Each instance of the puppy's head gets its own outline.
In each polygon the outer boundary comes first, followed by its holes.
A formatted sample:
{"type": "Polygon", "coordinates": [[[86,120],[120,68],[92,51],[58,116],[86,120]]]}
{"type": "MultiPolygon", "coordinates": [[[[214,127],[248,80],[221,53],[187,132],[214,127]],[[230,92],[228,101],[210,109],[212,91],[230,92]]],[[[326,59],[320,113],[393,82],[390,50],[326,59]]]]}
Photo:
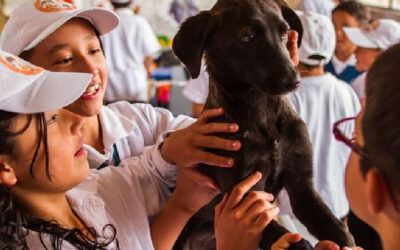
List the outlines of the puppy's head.
{"type": "Polygon", "coordinates": [[[199,75],[202,56],[205,52],[209,72],[219,84],[233,84],[224,87],[241,89],[248,86],[234,86],[237,85],[251,85],[271,95],[280,95],[295,89],[299,81],[298,73],[290,60],[289,54],[286,48],[286,32],[291,29],[297,31],[299,35],[299,46],[302,35],[302,28],[300,20],[295,13],[282,0],[219,0],[211,10],[201,12],[197,15],[187,19],[182,25],[173,42],[173,49],[178,58],[185,64],[194,79],[199,75]]]}

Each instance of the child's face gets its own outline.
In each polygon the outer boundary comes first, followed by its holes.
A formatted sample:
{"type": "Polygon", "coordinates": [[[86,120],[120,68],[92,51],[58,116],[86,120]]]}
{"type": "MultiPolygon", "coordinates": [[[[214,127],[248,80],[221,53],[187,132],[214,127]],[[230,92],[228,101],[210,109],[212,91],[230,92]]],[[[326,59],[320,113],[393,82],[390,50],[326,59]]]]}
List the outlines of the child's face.
{"type": "MultiPolygon", "coordinates": [[[[29,59],[32,63],[51,71],[72,72],[83,72],[93,74],[93,78],[86,91],[79,99],[66,108],[75,113],[86,117],[95,115],[99,113],[102,105],[107,82],[106,62],[97,37],[92,27],[86,20],[78,18],[74,18],[63,25],[48,37],[38,44],[34,49],[29,59]]],[[[65,83],[66,88],[72,83],[65,83]]]]}
{"type": "Polygon", "coordinates": [[[346,12],[342,11],[335,11],[332,15],[332,21],[335,29],[336,39],[336,46],[335,53],[342,53],[351,54],[355,51],[356,47],[347,37],[343,30],[344,27],[359,27],[359,24],[357,20],[346,12]]]}
{"type": "MultiPolygon", "coordinates": [[[[31,176],[30,169],[31,162],[38,144],[39,119],[33,115],[29,128],[23,133],[15,137],[16,145],[15,160],[10,162],[18,182],[11,188],[19,199],[27,196],[44,197],[53,194],[62,194],[74,187],[84,180],[87,176],[89,171],[89,166],[87,160],[87,152],[82,148],[84,141],[82,130],[84,123],[84,119],[80,116],[63,109],[58,110],[45,113],[47,124],[47,134],[49,165],[49,171],[51,178],[51,182],[46,175],[46,155],[43,144],[43,139],[32,169],[34,177],[31,176]]],[[[15,120],[14,126],[17,131],[21,130],[28,121],[28,116],[24,115],[19,115],[15,120]]]]}
{"type": "Polygon", "coordinates": [[[377,57],[382,53],[382,51],[378,49],[368,48],[357,47],[355,51],[356,63],[356,69],[359,71],[368,71],[374,62],[377,57]]]}

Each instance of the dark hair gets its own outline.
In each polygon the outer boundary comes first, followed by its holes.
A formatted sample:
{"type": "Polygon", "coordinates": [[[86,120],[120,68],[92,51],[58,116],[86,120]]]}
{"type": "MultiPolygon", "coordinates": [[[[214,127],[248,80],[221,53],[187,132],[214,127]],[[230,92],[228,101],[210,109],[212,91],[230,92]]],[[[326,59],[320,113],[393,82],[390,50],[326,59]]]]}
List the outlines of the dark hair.
{"type": "Polygon", "coordinates": [[[111,1],[111,2],[114,7],[114,8],[118,9],[119,8],[125,8],[129,7],[132,1],[128,1],[127,3],[117,3],[113,1],[111,1]]]}
{"type": "MultiPolygon", "coordinates": [[[[380,55],[376,60],[369,71],[367,76],[366,91],[366,104],[364,116],[362,122],[365,145],[365,149],[371,159],[373,166],[378,168],[386,177],[395,190],[400,194],[400,118],[400,79],[400,73],[397,66],[400,65],[400,43],[380,55]]],[[[363,168],[364,173],[369,169],[363,168]]]]}
{"type": "MultiPolygon", "coordinates": [[[[62,241],[66,240],[78,249],[104,249],[115,240],[118,248],[118,241],[116,238],[116,230],[114,226],[110,224],[104,226],[103,231],[110,230],[113,232],[106,242],[100,241],[97,237],[95,230],[90,227],[87,232],[93,236],[93,240],[89,239],[80,229],[66,229],[62,227],[55,221],[47,221],[24,213],[15,200],[9,187],[0,183],[0,246],[4,249],[29,249],[25,238],[32,231],[36,231],[39,235],[39,239],[42,243],[43,247],[47,249],[42,239],[42,233],[49,234],[52,249],[62,249],[62,241]]],[[[44,149],[46,156],[46,171],[47,177],[51,180],[49,173],[49,163],[47,143],[47,123],[44,114],[29,115],[26,125],[19,131],[14,131],[13,125],[18,114],[8,112],[0,110],[0,155],[6,155],[13,159],[18,157],[16,148],[15,137],[23,133],[30,126],[33,116],[37,117],[38,127],[38,143],[30,167],[30,172],[33,178],[34,178],[32,169],[40,147],[43,143],[44,149]]]]}
{"type": "Polygon", "coordinates": [[[337,11],[342,11],[347,13],[351,16],[355,18],[357,20],[361,27],[367,27],[370,21],[370,14],[366,7],[360,3],[356,1],[352,0],[348,1],[346,1],[342,2],[332,10],[332,14],[337,11]]]}

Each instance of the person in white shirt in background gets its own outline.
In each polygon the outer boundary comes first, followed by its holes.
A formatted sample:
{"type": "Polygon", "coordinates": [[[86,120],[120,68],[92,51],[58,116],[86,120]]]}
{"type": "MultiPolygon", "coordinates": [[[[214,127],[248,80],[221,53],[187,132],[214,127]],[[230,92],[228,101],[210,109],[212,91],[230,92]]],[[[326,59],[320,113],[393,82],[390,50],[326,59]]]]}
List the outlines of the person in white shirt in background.
{"type": "MultiPolygon", "coordinates": [[[[333,25],[329,17],[311,12],[298,13],[304,29],[302,44],[299,50],[299,63],[298,68],[300,72],[301,81],[298,89],[288,94],[287,98],[296,112],[305,123],[311,140],[313,152],[313,182],[316,190],[337,218],[342,219],[348,214],[349,207],[344,188],[344,172],[347,159],[350,154],[350,149],[336,140],[332,134],[333,124],[338,120],[351,116],[355,116],[360,110],[360,103],[352,88],[346,83],[338,79],[331,74],[324,72],[324,66],[332,57],[335,47],[335,34],[333,25]]],[[[278,197],[278,206],[280,207],[282,216],[288,215],[295,219],[286,193],[284,190],[278,197]]]]}
{"type": "MultiPolygon", "coordinates": [[[[389,19],[380,19],[371,24],[368,29],[356,28],[344,28],[344,31],[349,39],[356,45],[355,55],[357,60],[356,65],[356,69],[360,71],[368,71],[375,60],[381,53],[400,41],[400,25],[397,21],[389,19]]],[[[366,72],[353,81],[353,87],[361,101],[365,103],[365,84],[366,72]]]]}
{"type": "Polygon", "coordinates": [[[130,102],[146,102],[148,98],[147,78],[151,76],[154,69],[153,55],[161,49],[157,39],[148,22],[142,17],[135,14],[131,8],[132,0],[112,0],[111,2],[115,8],[115,11],[119,17],[119,26],[107,34],[101,36],[101,38],[108,68],[108,83],[104,98],[107,103],[124,100],[130,102]]]}
{"type": "Polygon", "coordinates": [[[186,98],[192,102],[192,116],[196,118],[200,116],[207,98],[209,90],[209,76],[206,70],[206,66],[204,61],[202,61],[200,72],[198,77],[194,79],[190,78],[185,87],[182,91],[182,93],[186,98]]]}
{"type": "Polygon", "coordinates": [[[339,0],[300,0],[295,7],[296,10],[313,12],[324,15],[330,17],[332,13],[332,10],[339,4],[339,0]]]}
{"type": "Polygon", "coordinates": [[[354,79],[358,77],[362,72],[356,70],[355,66],[356,60],[354,53],[356,46],[348,39],[343,30],[344,27],[367,27],[370,19],[369,14],[365,6],[353,0],[350,1],[342,2],[332,11],[332,21],[335,27],[336,39],[336,45],[335,52],[330,62],[325,67],[325,71],[330,72],[339,79],[351,84],[354,79]]]}

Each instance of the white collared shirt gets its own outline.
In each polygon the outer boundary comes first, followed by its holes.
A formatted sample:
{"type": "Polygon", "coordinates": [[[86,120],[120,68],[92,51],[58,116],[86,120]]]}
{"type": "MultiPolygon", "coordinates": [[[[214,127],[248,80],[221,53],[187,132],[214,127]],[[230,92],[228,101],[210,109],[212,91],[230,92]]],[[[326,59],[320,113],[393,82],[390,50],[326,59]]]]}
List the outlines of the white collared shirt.
{"type": "Polygon", "coordinates": [[[345,61],[344,62],[339,60],[336,56],[337,55],[333,55],[332,60],[332,64],[335,71],[338,75],[342,73],[348,66],[355,66],[356,62],[356,59],[354,54],[353,54],[345,61]]]}
{"type": "MultiPolygon", "coordinates": [[[[151,239],[149,221],[154,216],[161,210],[170,194],[169,187],[173,186],[176,180],[176,167],[164,162],[157,151],[158,144],[146,148],[141,156],[127,159],[124,160],[119,167],[114,167],[110,166],[101,170],[92,169],[88,177],[78,186],[67,192],[67,198],[73,210],[85,223],[88,227],[92,227],[101,238],[105,238],[103,232],[103,227],[108,224],[112,224],[116,228],[118,243],[122,249],[149,250],[154,249],[151,239]]],[[[36,232],[31,231],[27,239],[28,246],[32,249],[44,249],[36,232]]],[[[62,250],[75,249],[70,243],[64,241],[62,246],[62,250]]],[[[49,235],[43,234],[44,241],[50,250],[49,235]]],[[[111,244],[107,249],[116,249],[115,245],[111,244]]]]}
{"type": "Polygon", "coordinates": [[[137,156],[141,154],[146,146],[156,144],[157,140],[161,142],[164,138],[165,134],[172,131],[185,128],[193,123],[196,119],[182,115],[175,117],[168,110],[161,108],[155,108],[148,104],[131,104],[127,102],[117,102],[107,106],[103,106],[100,114],[102,127],[104,150],[104,154],[99,153],[95,148],[85,144],[85,148],[88,152],[88,160],[91,168],[98,168],[102,163],[106,162],[110,165],[115,165],[113,158],[113,146],[115,143],[119,157],[122,160],[133,156],[137,156]]]}

